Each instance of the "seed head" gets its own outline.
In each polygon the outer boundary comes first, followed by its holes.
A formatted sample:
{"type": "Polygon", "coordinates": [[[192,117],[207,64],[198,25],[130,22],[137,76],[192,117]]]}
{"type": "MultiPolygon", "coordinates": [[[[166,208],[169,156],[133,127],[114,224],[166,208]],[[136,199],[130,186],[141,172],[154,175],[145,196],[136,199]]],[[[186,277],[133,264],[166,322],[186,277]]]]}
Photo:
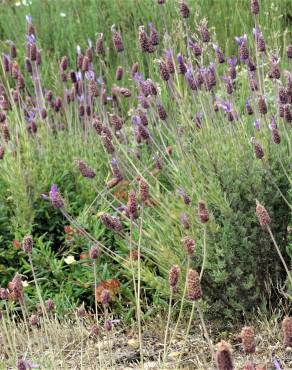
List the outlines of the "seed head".
{"type": "Polygon", "coordinates": [[[216,356],[215,354],[217,369],[220,370],[234,370],[234,368],[232,356],[229,343],[228,343],[223,340],[217,344],[217,347],[216,356]]]}
{"type": "Polygon", "coordinates": [[[199,275],[197,271],[192,269],[189,269],[187,273],[187,298],[190,300],[194,301],[200,299],[202,296],[202,292],[199,275]]]}
{"type": "Polygon", "coordinates": [[[242,345],[245,352],[246,353],[254,353],[256,349],[255,336],[253,327],[244,326],[242,330],[240,335],[242,340],[242,345]]]}
{"type": "Polygon", "coordinates": [[[180,271],[180,270],[179,266],[175,265],[171,267],[169,271],[169,284],[171,289],[173,293],[177,292],[177,285],[179,277],[180,271]]]}
{"type": "Polygon", "coordinates": [[[283,340],[283,345],[286,347],[292,347],[292,317],[288,317],[287,315],[282,322],[283,340]]]}
{"type": "Polygon", "coordinates": [[[32,254],[33,240],[33,239],[31,235],[25,235],[23,239],[22,245],[22,249],[28,254],[32,254]]]}
{"type": "Polygon", "coordinates": [[[264,227],[265,227],[269,225],[271,221],[270,217],[265,207],[262,205],[257,201],[256,202],[256,214],[260,223],[261,226],[264,227]]]}

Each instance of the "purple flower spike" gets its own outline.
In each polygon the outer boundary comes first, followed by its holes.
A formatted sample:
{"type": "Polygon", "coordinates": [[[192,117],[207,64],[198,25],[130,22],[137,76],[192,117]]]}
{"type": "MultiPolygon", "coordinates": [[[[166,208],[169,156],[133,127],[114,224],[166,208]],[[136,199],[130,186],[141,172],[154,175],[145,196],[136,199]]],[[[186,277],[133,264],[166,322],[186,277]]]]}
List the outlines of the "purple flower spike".
{"type": "Polygon", "coordinates": [[[227,60],[227,62],[230,66],[235,67],[237,63],[237,57],[228,57],[227,60]]]}
{"type": "Polygon", "coordinates": [[[29,44],[35,44],[36,40],[35,36],[32,34],[30,35],[26,35],[26,39],[29,44]]]}
{"type": "Polygon", "coordinates": [[[95,73],[92,71],[86,71],[85,74],[85,78],[89,81],[94,81],[95,77],[95,73]]]}
{"type": "Polygon", "coordinates": [[[26,19],[27,23],[31,24],[32,22],[32,18],[31,14],[27,14],[29,15],[26,15],[26,19]]]}
{"type": "Polygon", "coordinates": [[[63,201],[60,194],[58,190],[58,188],[56,184],[53,184],[49,193],[49,198],[54,208],[62,208],[63,206],[63,201]]]}
{"type": "Polygon", "coordinates": [[[274,365],[276,370],[283,370],[277,358],[275,357],[274,356],[273,361],[274,365]]]}
{"type": "Polygon", "coordinates": [[[215,52],[218,52],[220,49],[218,45],[217,44],[213,44],[213,48],[215,52]]]}
{"type": "Polygon", "coordinates": [[[247,41],[247,36],[245,33],[243,36],[242,36],[237,37],[236,35],[235,39],[236,43],[240,46],[242,43],[247,41]]]}
{"type": "Polygon", "coordinates": [[[182,55],[180,53],[179,55],[178,53],[177,58],[178,63],[184,63],[184,59],[182,55]]]}
{"type": "Polygon", "coordinates": [[[141,120],[139,116],[133,116],[132,119],[132,123],[135,125],[140,125],[141,124],[141,120]]]}
{"type": "Polygon", "coordinates": [[[257,119],[254,123],[255,128],[258,130],[260,130],[260,128],[261,124],[259,119],[257,119]]]}

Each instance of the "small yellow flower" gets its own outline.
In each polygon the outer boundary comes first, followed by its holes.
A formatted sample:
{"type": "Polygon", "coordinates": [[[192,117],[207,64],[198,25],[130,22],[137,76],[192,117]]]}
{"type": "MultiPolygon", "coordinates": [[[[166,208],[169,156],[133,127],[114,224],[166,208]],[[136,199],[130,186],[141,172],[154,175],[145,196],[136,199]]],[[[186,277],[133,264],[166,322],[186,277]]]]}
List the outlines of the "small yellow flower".
{"type": "Polygon", "coordinates": [[[72,264],[76,262],[75,258],[73,257],[75,256],[70,255],[65,258],[64,259],[65,263],[69,265],[70,264],[72,264]]]}

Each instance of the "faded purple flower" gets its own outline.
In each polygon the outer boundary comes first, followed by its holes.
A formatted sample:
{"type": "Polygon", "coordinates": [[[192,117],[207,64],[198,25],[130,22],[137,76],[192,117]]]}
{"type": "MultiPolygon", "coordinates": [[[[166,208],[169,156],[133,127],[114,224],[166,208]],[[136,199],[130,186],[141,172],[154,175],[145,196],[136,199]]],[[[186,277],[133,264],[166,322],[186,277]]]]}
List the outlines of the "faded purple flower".
{"type": "Polygon", "coordinates": [[[261,124],[259,119],[256,119],[256,121],[254,123],[255,128],[258,130],[260,130],[261,124]]]}

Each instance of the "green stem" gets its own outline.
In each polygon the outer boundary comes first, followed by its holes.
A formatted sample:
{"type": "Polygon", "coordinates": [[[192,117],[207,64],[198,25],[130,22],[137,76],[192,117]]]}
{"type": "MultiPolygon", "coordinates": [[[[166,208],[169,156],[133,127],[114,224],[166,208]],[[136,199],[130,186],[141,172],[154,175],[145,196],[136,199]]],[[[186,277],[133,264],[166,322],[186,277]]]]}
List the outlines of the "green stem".
{"type": "Polygon", "coordinates": [[[140,228],[139,232],[138,253],[138,271],[137,292],[137,302],[136,300],[137,306],[137,310],[138,330],[139,338],[140,354],[140,358],[142,369],[143,367],[143,340],[142,336],[141,319],[141,311],[140,300],[141,280],[141,244],[143,228],[144,205],[142,203],[141,212],[140,228]]]}

